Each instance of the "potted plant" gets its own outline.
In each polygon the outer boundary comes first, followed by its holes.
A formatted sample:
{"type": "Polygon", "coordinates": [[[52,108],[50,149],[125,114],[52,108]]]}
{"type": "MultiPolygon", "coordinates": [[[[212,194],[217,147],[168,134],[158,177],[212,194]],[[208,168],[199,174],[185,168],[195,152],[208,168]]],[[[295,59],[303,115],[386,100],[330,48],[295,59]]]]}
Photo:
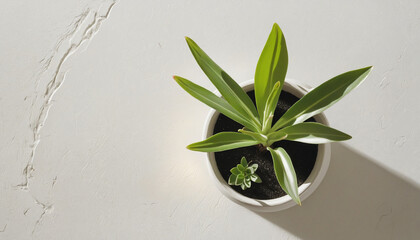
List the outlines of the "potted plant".
{"type": "Polygon", "coordinates": [[[298,204],[312,193],[320,183],[328,168],[330,153],[330,142],[349,140],[351,136],[329,127],[323,111],[335,103],[359,85],[369,74],[371,67],[362,68],[344,73],[329,80],[311,90],[298,82],[285,79],[288,63],[288,54],[284,36],[279,26],[275,23],[257,64],[254,81],[240,86],[224,71],[190,38],[186,37],[188,45],[198,64],[217,89],[220,95],[211,92],[182,77],[173,76],[177,83],[191,95],[212,108],[205,125],[204,134],[205,140],[188,145],[187,149],[208,153],[210,172],[222,193],[232,200],[253,210],[260,211],[278,211],[298,204]]]}

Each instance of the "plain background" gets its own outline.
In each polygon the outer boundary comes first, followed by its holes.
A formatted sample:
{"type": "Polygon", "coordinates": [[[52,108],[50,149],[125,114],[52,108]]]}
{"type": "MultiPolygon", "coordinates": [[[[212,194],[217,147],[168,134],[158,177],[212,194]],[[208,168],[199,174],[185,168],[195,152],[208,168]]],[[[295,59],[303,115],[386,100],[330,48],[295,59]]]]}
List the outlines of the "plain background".
{"type": "Polygon", "coordinates": [[[115,5],[112,1],[66,0],[15,1],[6,0],[0,9],[0,172],[0,239],[292,239],[419,239],[420,233],[420,126],[419,90],[420,86],[420,4],[418,0],[326,1],[254,1],[224,0],[136,1],[120,0],[115,5]],[[360,87],[326,112],[332,126],[352,135],[353,139],[343,144],[333,144],[330,169],[318,190],[299,207],[272,214],[257,214],[241,207],[226,199],[213,185],[207,173],[204,154],[187,151],[185,146],[200,139],[208,107],[194,99],[176,85],[171,76],[175,74],[185,77],[211,90],[215,90],[196,64],[185,43],[184,36],[191,37],[238,82],[252,79],[258,58],[274,22],[279,24],[285,35],[289,52],[288,77],[316,86],[334,76],[352,69],[373,65],[373,72],[360,87]],[[23,171],[33,165],[33,171],[23,171]]]}

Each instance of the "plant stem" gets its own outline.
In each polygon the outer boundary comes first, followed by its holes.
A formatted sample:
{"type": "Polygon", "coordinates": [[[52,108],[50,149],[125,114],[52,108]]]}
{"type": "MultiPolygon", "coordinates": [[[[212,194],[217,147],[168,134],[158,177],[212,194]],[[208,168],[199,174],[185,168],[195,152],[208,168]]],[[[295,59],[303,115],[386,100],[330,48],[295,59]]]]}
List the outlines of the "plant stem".
{"type": "Polygon", "coordinates": [[[267,150],[265,146],[262,144],[258,144],[257,146],[259,151],[262,152],[266,151],[267,150]]]}

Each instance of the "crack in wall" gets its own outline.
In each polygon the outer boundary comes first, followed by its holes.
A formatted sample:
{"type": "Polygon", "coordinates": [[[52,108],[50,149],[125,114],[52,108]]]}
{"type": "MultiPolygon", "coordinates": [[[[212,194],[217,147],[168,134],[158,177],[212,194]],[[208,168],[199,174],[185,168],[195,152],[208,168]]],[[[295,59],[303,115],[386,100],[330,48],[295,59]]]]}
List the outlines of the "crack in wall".
{"type": "Polygon", "coordinates": [[[400,64],[406,54],[408,48],[408,44],[406,44],[406,45],[401,53],[397,59],[393,64],[391,67],[391,68],[384,72],[383,76],[379,84],[379,87],[383,89],[387,87],[391,82],[388,78],[388,77],[400,64]]]}
{"type": "Polygon", "coordinates": [[[405,136],[400,136],[394,141],[394,145],[398,146],[396,147],[401,147],[406,143],[407,139],[407,137],[405,136]]]}
{"type": "MultiPolygon", "coordinates": [[[[87,46],[99,30],[102,24],[109,16],[116,3],[115,0],[111,2],[104,2],[96,9],[87,8],[80,14],[74,18],[73,22],[69,26],[69,30],[62,35],[57,42],[50,56],[44,58],[39,62],[43,65],[35,80],[35,96],[31,106],[32,111],[30,114],[31,123],[29,125],[32,131],[32,142],[30,146],[30,154],[27,163],[22,172],[24,180],[16,186],[20,189],[29,193],[36,204],[42,207],[43,211],[33,226],[32,235],[35,233],[37,228],[41,223],[45,216],[53,211],[54,207],[53,203],[47,203],[39,201],[31,192],[30,185],[32,174],[35,170],[34,163],[37,148],[41,140],[41,131],[47,120],[54,96],[63,84],[66,78],[67,70],[63,70],[63,66],[72,54],[76,53],[82,46],[87,46]],[[44,92],[39,96],[37,89],[41,84],[44,92]]],[[[53,187],[58,177],[53,180],[52,187],[53,187]]],[[[25,217],[30,208],[24,211],[25,217]]]]}
{"type": "Polygon", "coordinates": [[[61,36],[59,38],[50,56],[43,58],[38,62],[42,64],[41,71],[38,73],[36,81],[36,88],[38,88],[38,86],[41,75],[48,71],[54,56],[58,53],[60,48],[65,40],[70,39],[73,34],[80,29],[80,27],[88,15],[91,9],[87,8],[84,12],[79,15],[75,17],[74,21],[69,25],[68,26],[69,30],[61,36]]]}
{"type": "Polygon", "coordinates": [[[28,208],[23,211],[23,215],[26,216],[28,212],[30,209],[31,208],[28,208]]]}
{"type": "Polygon", "coordinates": [[[40,216],[35,223],[32,231],[31,234],[33,236],[38,226],[42,221],[45,215],[53,211],[54,207],[53,204],[47,204],[39,201],[34,197],[32,196],[37,204],[41,206],[43,210],[42,214],[40,216]]]}
{"type": "MultiPolygon", "coordinates": [[[[399,67],[401,66],[402,61],[405,57],[408,49],[413,42],[412,37],[409,32],[406,39],[402,45],[404,46],[401,52],[397,58],[388,70],[383,73],[382,78],[378,86],[382,89],[386,88],[392,81],[388,79],[389,75],[399,67]]],[[[416,22],[411,22],[408,27],[408,29],[411,29],[415,23],[416,22]]],[[[402,84],[405,80],[403,78],[402,84]]]]}
{"type": "MultiPolygon", "coordinates": [[[[116,2],[112,2],[107,9],[106,13],[103,15],[99,15],[97,11],[89,9],[82,14],[78,16],[78,19],[75,23],[74,28],[64,35],[65,37],[69,39],[70,46],[62,53],[54,70],[52,79],[48,83],[42,98],[43,102],[41,106],[35,123],[30,125],[33,132],[33,138],[30,157],[28,162],[23,171],[23,175],[25,176],[24,182],[18,185],[22,190],[28,190],[30,182],[31,174],[34,170],[33,163],[37,147],[41,139],[40,133],[47,119],[49,111],[51,107],[51,102],[55,94],[64,83],[66,72],[62,73],[62,67],[66,60],[82,46],[86,41],[90,41],[95,34],[99,29],[103,21],[107,19],[112,9],[116,2]],[[87,20],[89,15],[93,15],[92,19],[83,32],[79,39],[75,39],[80,30],[80,26],[84,24],[87,20]]],[[[51,59],[45,67],[49,68],[54,59],[60,54],[60,49],[64,46],[62,46],[65,41],[62,38],[59,42],[60,46],[56,47],[55,52],[51,59]]],[[[33,103],[33,107],[35,107],[35,103],[33,103]]]]}
{"type": "Polygon", "coordinates": [[[386,212],[380,215],[376,224],[375,229],[378,229],[379,226],[384,219],[386,217],[391,216],[392,212],[393,214],[393,209],[390,207],[386,212]]]}
{"type": "Polygon", "coordinates": [[[31,152],[29,160],[24,169],[23,173],[25,177],[24,182],[18,185],[22,190],[29,190],[30,179],[34,170],[33,164],[36,152],[37,147],[40,142],[41,138],[40,132],[44,125],[48,116],[48,114],[52,104],[51,103],[55,94],[64,82],[67,71],[63,73],[57,72],[57,74],[54,78],[48,85],[48,87],[44,96],[44,102],[41,107],[35,126],[32,128],[33,140],[31,148],[31,152]]]}
{"type": "Polygon", "coordinates": [[[6,223],[1,231],[0,229],[0,233],[2,233],[6,231],[7,225],[6,223]]]}
{"type": "Polygon", "coordinates": [[[54,188],[55,185],[58,177],[56,175],[53,180],[51,185],[51,189],[54,188]]]}

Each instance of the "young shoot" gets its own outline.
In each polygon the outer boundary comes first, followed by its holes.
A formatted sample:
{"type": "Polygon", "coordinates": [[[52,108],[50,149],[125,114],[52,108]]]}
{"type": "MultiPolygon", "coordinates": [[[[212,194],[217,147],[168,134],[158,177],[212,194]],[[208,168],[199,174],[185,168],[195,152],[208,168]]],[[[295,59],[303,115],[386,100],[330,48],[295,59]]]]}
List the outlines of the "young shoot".
{"type": "Polygon", "coordinates": [[[244,190],[250,188],[251,188],[251,182],[260,183],[262,182],[259,176],[255,173],[258,168],[258,164],[253,164],[250,166],[248,166],[248,163],[245,157],[242,157],[241,162],[240,164],[230,170],[231,174],[228,180],[228,184],[231,185],[239,186],[244,190]]]}

